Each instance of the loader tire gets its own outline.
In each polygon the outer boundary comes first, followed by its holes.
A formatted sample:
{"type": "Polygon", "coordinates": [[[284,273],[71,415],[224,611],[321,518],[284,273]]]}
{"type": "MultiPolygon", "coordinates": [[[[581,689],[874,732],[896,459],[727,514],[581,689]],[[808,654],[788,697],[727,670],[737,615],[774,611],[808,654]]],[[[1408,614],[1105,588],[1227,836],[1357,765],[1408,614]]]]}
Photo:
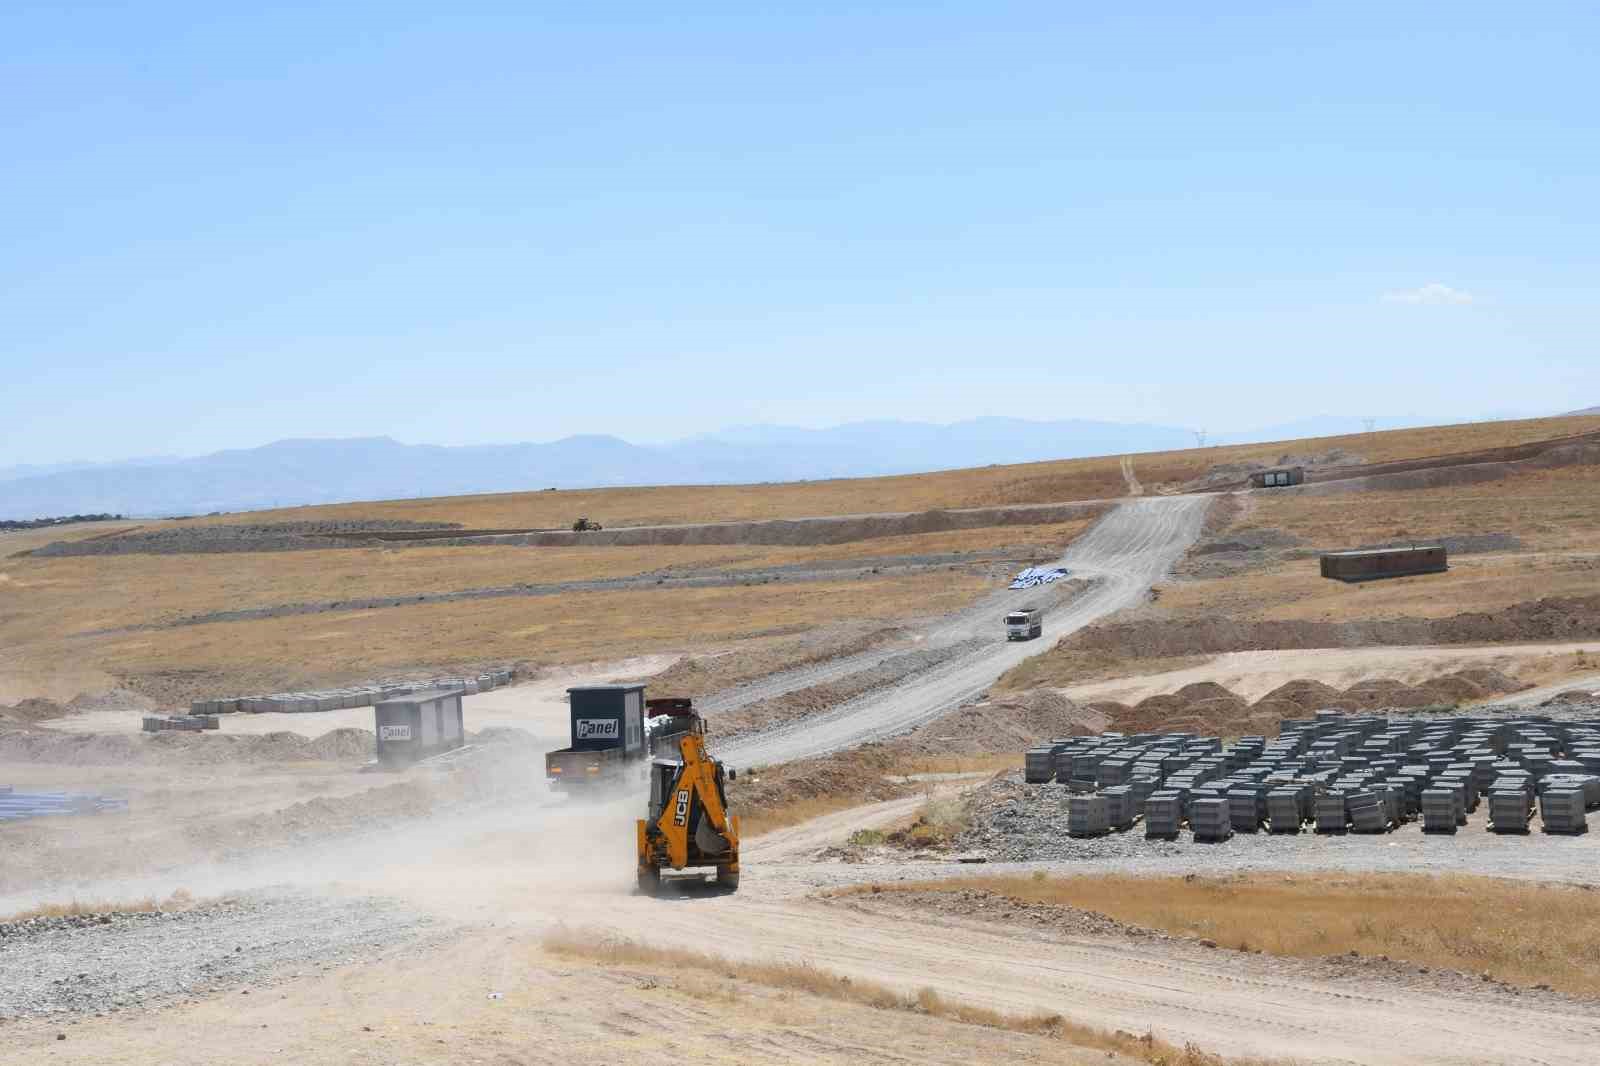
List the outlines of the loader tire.
{"type": "Polygon", "coordinates": [[[637,891],[639,895],[655,896],[659,894],[661,886],[661,874],[658,868],[640,868],[637,877],[637,891]]]}
{"type": "Polygon", "coordinates": [[[738,869],[725,866],[718,866],[716,876],[716,884],[730,891],[737,891],[740,875],[738,869]]]}

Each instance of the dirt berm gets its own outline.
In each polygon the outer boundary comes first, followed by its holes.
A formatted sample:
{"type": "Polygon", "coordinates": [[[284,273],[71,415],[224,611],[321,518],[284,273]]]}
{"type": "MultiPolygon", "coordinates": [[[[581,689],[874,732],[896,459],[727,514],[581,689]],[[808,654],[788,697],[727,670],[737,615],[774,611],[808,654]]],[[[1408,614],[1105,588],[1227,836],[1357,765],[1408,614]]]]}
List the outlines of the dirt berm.
{"type": "Polygon", "coordinates": [[[1436,619],[1407,617],[1339,622],[1291,621],[1280,620],[1250,621],[1221,618],[1155,620],[1097,625],[1083,629],[1062,641],[1061,649],[1112,652],[1125,657],[1150,658],[1224,653],[1233,651],[1493,643],[1502,642],[1576,640],[1600,637],[1600,595],[1580,597],[1551,597],[1519,604],[1494,613],[1472,612],[1436,619]]]}
{"type": "Polygon", "coordinates": [[[836,544],[886,537],[1013,525],[1048,525],[1094,518],[1107,511],[1109,504],[1097,501],[1052,504],[961,509],[938,509],[921,512],[808,518],[802,519],[617,528],[583,533],[560,531],[477,538],[452,537],[429,542],[435,544],[471,544],[502,543],[537,546],[659,546],[748,544],[782,546],[804,546],[836,544]]]}

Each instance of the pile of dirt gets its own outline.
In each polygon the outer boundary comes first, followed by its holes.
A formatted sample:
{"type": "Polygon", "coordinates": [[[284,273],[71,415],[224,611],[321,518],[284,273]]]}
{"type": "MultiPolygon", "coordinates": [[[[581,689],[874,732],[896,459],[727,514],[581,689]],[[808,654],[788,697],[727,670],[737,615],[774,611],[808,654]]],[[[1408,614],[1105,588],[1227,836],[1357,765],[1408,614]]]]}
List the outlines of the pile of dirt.
{"type": "Polygon", "coordinates": [[[861,804],[893,799],[910,794],[912,786],[889,780],[902,754],[883,744],[869,744],[853,750],[744,772],[726,786],[730,805],[743,816],[759,816],[767,812],[803,805],[807,801],[853,796],[861,804]]]}
{"type": "Polygon", "coordinates": [[[23,699],[14,706],[0,705],[0,724],[25,728],[32,726],[40,722],[62,717],[68,710],[52,700],[37,698],[23,699]]]}
{"type": "MultiPolygon", "coordinates": [[[[1443,675],[1414,685],[1391,679],[1369,679],[1341,690],[1316,680],[1298,679],[1287,682],[1252,703],[1222,686],[1208,682],[1190,684],[1174,693],[1151,696],[1131,706],[1111,701],[1097,702],[1088,706],[1111,723],[1109,728],[1123,732],[1188,731],[1211,735],[1276,735],[1281,719],[1308,717],[1321,710],[1370,713],[1453,706],[1521,690],[1527,687],[1495,669],[1476,668],[1443,675]]],[[[1061,734],[1040,730],[1032,738],[1061,734]]]]}
{"type": "Polygon", "coordinates": [[[1111,727],[1109,717],[1092,707],[1081,706],[1051,689],[1037,689],[1024,692],[1007,694],[970,704],[924,725],[893,742],[894,748],[909,754],[934,755],[971,755],[1016,752],[1043,737],[1090,735],[1111,727]]]}
{"type": "Polygon", "coordinates": [[[1600,595],[1569,597],[1550,597],[1518,604],[1493,613],[1471,612],[1440,618],[1407,617],[1339,622],[1296,621],[1288,620],[1250,621],[1219,617],[1130,621],[1089,626],[1064,640],[1057,647],[1069,651],[1116,652],[1135,659],[1224,653],[1233,651],[1495,643],[1573,641],[1600,637],[1600,595]]]}
{"type": "Polygon", "coordinates": [[[95,693],[80,693],[67,704],[67,711],[72,714],[93,713],[107,711],[126,711],[132,713],[147,713],[155,711],[158,706],[157,701],[145,695],[123,687],[95,693]]]}

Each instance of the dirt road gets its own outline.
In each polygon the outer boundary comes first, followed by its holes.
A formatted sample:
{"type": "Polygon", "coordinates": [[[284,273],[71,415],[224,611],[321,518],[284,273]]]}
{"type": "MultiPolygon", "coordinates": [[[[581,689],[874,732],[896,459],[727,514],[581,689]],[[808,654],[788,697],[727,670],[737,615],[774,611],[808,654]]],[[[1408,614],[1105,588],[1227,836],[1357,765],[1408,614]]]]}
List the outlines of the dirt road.
{"type": "Polygon", "coordinates": [[[894,687],[847,702],[829,712],[727,747],[722,755],[735,765],[762,765],[818,755],[909,730],[975,697],[1013,666],[1051,647],[1057,640],[1113,612],[1136,604],[1198,538],[1210,496],[1129,499],[1099,521],[1071,545],[1058,564],[1094,584],[1060,609],[1046,613],[1043,639],[1009,643],[999,621],[1007,611],[1039,599],[1043,590],[1001,590],[932,627],[925,636],[929,646],[975,641],[977,646],[934,669],[909,678],[894,687]]]}

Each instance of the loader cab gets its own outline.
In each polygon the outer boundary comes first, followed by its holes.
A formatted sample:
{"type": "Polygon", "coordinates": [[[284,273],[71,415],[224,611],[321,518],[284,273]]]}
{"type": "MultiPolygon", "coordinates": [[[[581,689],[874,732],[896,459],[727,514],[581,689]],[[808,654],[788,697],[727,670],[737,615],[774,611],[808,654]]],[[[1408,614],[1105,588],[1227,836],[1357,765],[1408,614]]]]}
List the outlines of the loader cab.
{"type": "Polygon", "coordinates": [[[681,763],[673,760],[659,758],[653,760],[651,765],[648,816],[648,820],[652,823],[658,822],[672,796],[674,784],[682,767],[681,763]]]}

